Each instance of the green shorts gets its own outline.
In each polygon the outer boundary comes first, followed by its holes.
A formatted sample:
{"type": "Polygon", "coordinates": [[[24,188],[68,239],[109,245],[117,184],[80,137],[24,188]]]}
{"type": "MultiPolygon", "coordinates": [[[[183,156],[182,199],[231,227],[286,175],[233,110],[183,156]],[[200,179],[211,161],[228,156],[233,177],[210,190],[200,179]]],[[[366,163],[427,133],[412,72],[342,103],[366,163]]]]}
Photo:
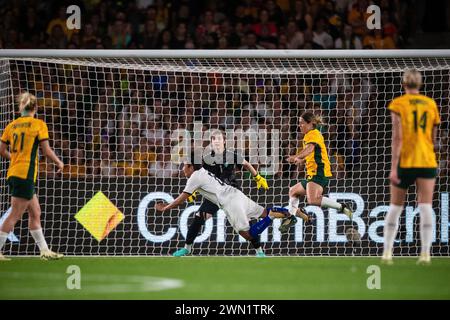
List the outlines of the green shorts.
{"type": "Polygon", "coordinates": [[[301,184],[306,191],[306,189],[307,183],[312,182],[316,183],[323,187],[325,189],[328,185],[329,180],[327,177],[319,175],[314,175],[316,176],[308,176],[307,179],[304,179],[300,181],[301,184]]]}
{"type": "Polygon", "coordinates": [[[31,180],[23,179],[16,177],[12,177],[8,178],[7,182],[9,186],[11,195],[13,197],[23,198],[29,200],[33,199],[32,198],[35,193],[35,186],[33,181],[31,180]]]}
{"type": "Polygon", "coordinates": [[[409,186],[415,183],[416,179],[419,178],[431,179],[436,178],[437,174],[437,169],[435,168],[403,168],[399,167],[398,170],[398,178],[400,179],[400,183],[396,185],[398,187],[404,189],[408,189],[409,186]]]}

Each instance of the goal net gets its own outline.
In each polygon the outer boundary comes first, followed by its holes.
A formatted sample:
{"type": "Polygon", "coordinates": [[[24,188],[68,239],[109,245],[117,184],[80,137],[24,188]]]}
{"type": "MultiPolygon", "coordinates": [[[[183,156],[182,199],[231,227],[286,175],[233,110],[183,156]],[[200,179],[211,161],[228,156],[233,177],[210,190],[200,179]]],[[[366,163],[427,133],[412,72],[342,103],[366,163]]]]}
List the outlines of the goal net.
{"type": "MultiPolygon", "coordinates": [[[[315,221],[304,225],[300,219],[288,234],[280,234],[278,220],[261,235],[262,246],[267,255],[356,255],[369,256],[380,255],[382,250],[384,218],[389,204],[389,184],[391,121],[386,106],[393,98],[402,94],[401,75],[405,69],[413,67],[421,71],[424,77],[423,93],[436,100],[441,116],[437,146],[439,169],[433,204],[433,255],[449,256],[449,130],[450,54],[409,57],[397,50],[398,56],[380,56],[378,52],[360,57],[347,52],[318,56],[314,53],[282,53],[257,57],[255,53],[245,56],[235,52],[228,56],[206,51],[169,57],[153,52],[89,52],[71,56],[52,51],[29,57],[0,52],[0,124],[2,131],[8,122],[18,116],[14,97],[27,90],[38,97],[38,117],[48,124],[51,145],[67,166],[62,174],[57,174],[54,166],[40,156],[37,192],[42,208],[42,222],[45,235],[52,249],[70,255],[168,255],[184,245],[188,227],[202,199],[165,213],[155,212],[155,200],[172,200],[183,190],[186,181],[181,170],[180,160],[192,147],[208,147],[210,129],[222,128],[226,134],[227,149],[239,150],[268,182],[269,190],[258,190],[250,174],[243,169],[236,171],[242,191],[262,206],[287,205],[289,188],[306,177],[304,167],[287,164],[285,157],[300,152],[303,138],[298,128],[299,115],[308,110],[322,116],[325,123],[321,128],[327,144],[333,175],[325,194],[334,199],[351,203],[355,210],[353,222],[333,209],[305,206],[315,221]],[[353,240],[345,233],[351,226],[360,234],[360,240],[353,240]]],[[[231,228],[222,210],[206,222],[193,246],[195,255],[254,255],[252,247],[231,228]]],[[[417,255],[420,249],[419,216],[412,186],[401,217],[394,255],[417,255]]],[[[38,250],[28,231],[28,218],[26,213],[9,237],[3,253],[10,255],[36,254],[38,250]]],[[[1,222],[9,212],[10,199],[5,177],[9,163],[1,159],[1,222]]]]}

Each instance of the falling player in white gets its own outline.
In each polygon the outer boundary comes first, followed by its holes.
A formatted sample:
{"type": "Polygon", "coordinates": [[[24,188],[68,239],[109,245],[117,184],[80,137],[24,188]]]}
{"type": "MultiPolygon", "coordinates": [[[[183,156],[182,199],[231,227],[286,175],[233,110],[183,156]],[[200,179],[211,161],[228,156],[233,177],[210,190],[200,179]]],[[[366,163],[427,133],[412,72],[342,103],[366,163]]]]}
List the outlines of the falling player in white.
{"type": "MultiPolygon", "coordinates": [[[[279,207],[264,208],[247,197],[239,190],[223,182],[212,173],[206,170],[199,164],[192,164],[194,161],[186,161],[183,167],[183,171],[188,180],[184,190],[171,204],[165,204],[160,202],[155,205],[156,210],[163,212],[171,209],[183,204],[190,195],[196,191],[206,198],[220,207],[224,210],[228,220],[233,228],[244,238],[249,241],[255,238],[260,234],[271,224],[273,219],[278,218],[284,218],[289,215],[287,209],[279,207]],[[250,227],[249,220],[253,218],[263,218],[250,227]]],[[[261,247],[255,248],[257,252],[261,251],[261,247]]]]}

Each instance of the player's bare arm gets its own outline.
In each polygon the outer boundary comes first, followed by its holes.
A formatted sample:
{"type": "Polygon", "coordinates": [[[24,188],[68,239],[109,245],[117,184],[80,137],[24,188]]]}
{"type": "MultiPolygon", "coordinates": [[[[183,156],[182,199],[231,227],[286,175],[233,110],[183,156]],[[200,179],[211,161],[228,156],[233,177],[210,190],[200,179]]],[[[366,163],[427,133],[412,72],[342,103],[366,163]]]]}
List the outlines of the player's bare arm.
{"type": "Polygon", "coordinates": [[[314,151],[314,146],[313,144],[309,144],[297,155],[293,155],[286,157],[287,161],[290,163],[300,164],[304,159],[314,151]]]}
{"type": "Polygon", "coordinates": [[[392,119],[392,159],[391,172],[389,177],[390,181],[394,184],[398,184],[399,182],[397,169],[398,167],[400,156],[400,152],[402,144],[402,140],[401,121],[400,116],[394,112],[391,113],[392,119]]]}
{"type": "Polygon", "coordinates": [[[432,139],[435,151],[436,153],[437,145],[437,139],[438,129],[438,125],[435,125],[433,128],[432,135],[432,139]]]}
{"type": "Polygon", "coordinates": [[[170,204],[166,205],[164,203],[160,202],[156,203],[155,205],[155,209],[158,211],[163,212],[179,206],[186,201],[190,194],[183,192],[172,202],[170,204]]]}
{"type": "Polygon", "coordinates": [[[254,180],[256,181],[257,185],[257,189],[260,189],[261,187],[265,190],[268,190],[269,188],[268,184],[265,178],[261,176],[258,172],[253,166],[252,164],[245,160],[244,159],[242,164],[244,168],[252,174],[254,180]]]}
{"type": "Polygon", "coordinates": [[[40,146],[42,150],[44,156],[45,156],[54,162],[58,169],[57,173],[58,172],[62,172],[62,171],[64,168],[64,163],[59,159],[51,148],[49,144],[48,140],[44,140],[40,142],[40,146]]]}
{"type": "Polygon", "coordinates": [[[7,150],[7,146],[4,142],[0,141],[0,156],[8,160],[12,159],[11,158],[9,151],[7,150]]]}
{"type": "Polygon", "coordinates": [[[247,161],[245,160],[244,159],[242,164],[245,169],[251,173],[254,178],[258,174],[257,170],[253,167],[254,166],[247,161]]]}

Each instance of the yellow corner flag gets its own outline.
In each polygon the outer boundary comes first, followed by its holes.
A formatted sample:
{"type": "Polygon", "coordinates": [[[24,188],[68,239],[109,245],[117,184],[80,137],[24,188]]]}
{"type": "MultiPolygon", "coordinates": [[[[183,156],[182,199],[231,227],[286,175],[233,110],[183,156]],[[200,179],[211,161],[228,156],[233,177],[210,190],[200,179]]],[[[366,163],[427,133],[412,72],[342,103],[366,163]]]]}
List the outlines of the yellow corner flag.
{"type": "Polygon", "coordinates": [[[105,238],[124,218],[123,213],[100,191],[98,191],[91,200],[87,202],[79,212],[75,215],[75,219],[99,242],[105,238]]]}

